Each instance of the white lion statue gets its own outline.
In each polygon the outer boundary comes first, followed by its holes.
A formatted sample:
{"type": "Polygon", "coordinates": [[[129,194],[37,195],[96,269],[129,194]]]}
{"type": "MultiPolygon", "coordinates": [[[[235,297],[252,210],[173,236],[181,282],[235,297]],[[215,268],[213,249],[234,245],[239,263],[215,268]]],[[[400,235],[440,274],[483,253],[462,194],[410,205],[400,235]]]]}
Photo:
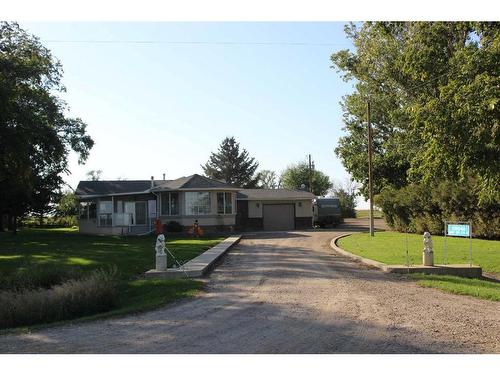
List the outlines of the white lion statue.
{"type": "Polygon", "coordinates": [[[424,239],[423,242],[424,246],[424,250],[423,251],[427,253],[433,253],[433,242],[431,236],[431,235],[429,232],[425,232],[423,235],[424,239]]]}
{"type": "Polygon", "coordinates": [[[157,257],[159,255],[165,255],[165,238],[163,234],[159,234],[157,238],[155,248],[157,257]]]}

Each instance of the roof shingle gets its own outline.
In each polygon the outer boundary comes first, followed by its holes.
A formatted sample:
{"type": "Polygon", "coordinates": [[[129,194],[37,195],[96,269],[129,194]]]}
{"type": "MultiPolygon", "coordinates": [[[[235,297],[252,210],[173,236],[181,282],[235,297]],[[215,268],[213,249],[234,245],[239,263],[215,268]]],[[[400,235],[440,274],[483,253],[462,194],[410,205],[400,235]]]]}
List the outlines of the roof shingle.
{"type": "MultiPolygon", "coordinates": [[[[116,194],[139,193],[148,193],[151,189],[151,180],[116,180],[108,181],[80,181],[75,192],[76,196],[103,196],[116,194]]],[[[172,180],[155,180],[153,191],[192,189],[240,189],[236,187],[216,180],[195,174],[193,175],[172,180]]]]}
{"type": "Polygon", "coordinates": [[[309,192],[300,190],[282,189],[241,189],[237,194],[237,199],[244,200],[281,200],[292,199],[290,200],[299,199],[311,199],[315,198],[314,194],[309,192]]]}

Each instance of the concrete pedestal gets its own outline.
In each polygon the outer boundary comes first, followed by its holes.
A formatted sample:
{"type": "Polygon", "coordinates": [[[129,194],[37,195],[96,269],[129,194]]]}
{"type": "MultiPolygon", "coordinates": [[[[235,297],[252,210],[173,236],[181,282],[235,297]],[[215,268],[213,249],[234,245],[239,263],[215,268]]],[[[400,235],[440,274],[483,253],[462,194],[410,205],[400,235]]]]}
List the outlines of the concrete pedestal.
{"type": "Polygon", "coordinates": [[[158,271],[166,271],[167,269],[167,255],[165,254],[161,255],[156,255],[156,266],[155,270],[158,271]]]}
{"type": "Polygon", "coordinates": [[[426,266],[434,266],[433,253],[434,252],[425,252],[424,250],[423,255],[423,265],[426,266]]]}

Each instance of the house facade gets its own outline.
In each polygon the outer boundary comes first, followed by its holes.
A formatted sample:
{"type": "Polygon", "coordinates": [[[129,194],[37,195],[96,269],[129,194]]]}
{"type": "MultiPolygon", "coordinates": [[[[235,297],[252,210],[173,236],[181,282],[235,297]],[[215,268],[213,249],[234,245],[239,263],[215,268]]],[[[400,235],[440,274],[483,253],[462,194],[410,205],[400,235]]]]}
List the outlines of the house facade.
{"type": "Polygon", "coordinates": [[[285,230],[312,228],[312,194],[307,192],[282,189],[243,189],[196,174],[174,180],[105,181],[81,181],[76,190],[76,196],[80,203],[79,225],[81,233],[120,235],[147,234],[154,228],[154,223],[158,218],[164,224],[174,220],[186,229],[192,226],[196,220],[205,231],[285,230]]]}

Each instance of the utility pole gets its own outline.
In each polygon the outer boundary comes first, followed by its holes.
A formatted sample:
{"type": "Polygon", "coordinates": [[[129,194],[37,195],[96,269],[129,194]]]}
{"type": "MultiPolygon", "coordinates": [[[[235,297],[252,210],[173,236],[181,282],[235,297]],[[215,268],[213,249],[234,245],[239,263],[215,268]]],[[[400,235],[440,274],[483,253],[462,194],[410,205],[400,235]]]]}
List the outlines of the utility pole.
{"type": "Polygon", "coordinates": [[[370,226],[369,230],[370,232],[370,236],[374,237],[374,228],[373,205],[373,177],[372,154],[372,132],[370,116],[370,103],[371,102],[367,101],[367,113],[368,135],[368,158],[369,190],[370,212],[370,226]]]}
{"type": "Polygon", "coordinates": [[[309,190],[312,194],[312,167],[311,154],[308,155],[309,161],[309,190]]]}

